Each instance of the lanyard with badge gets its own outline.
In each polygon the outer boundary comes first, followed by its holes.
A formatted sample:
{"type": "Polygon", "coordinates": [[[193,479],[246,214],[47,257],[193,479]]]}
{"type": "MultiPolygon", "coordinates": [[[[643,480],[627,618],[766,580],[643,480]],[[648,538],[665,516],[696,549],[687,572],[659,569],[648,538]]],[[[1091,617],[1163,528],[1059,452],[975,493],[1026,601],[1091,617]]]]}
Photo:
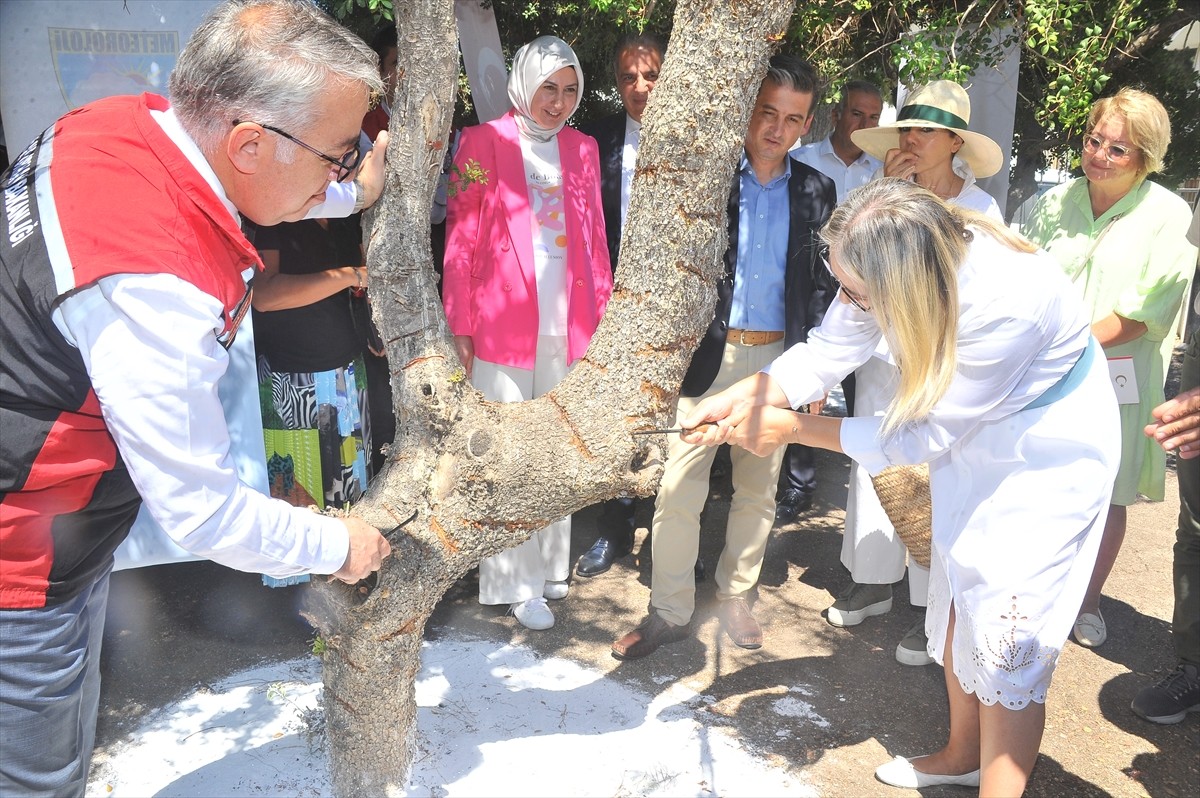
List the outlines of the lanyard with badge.
{"type": "MultiPolygon", "coordinates": [[[[1110,377],[1119,404],[1139,404],[1138,388],[1132,356],[1108,357],[1110,377]]],[[[1089,266],[1092,258],[1100,244],[1116,222],[1122,218],[1123,214],[1116,214],[1107,223],[1089,247],[1071,278],[1074,283],[1086,272],[1090,272],[1089,266]]]]}

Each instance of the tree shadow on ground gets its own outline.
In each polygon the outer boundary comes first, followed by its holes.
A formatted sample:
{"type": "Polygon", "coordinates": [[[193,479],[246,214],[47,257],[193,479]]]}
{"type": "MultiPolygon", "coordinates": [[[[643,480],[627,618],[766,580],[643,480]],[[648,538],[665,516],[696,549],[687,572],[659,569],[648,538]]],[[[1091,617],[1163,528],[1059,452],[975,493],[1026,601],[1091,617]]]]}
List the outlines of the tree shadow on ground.
{"type": "Polygon", "coordinates": [[[1157,660],[1158,667],[1145,670],[1138,668],[1109,680],[1100,688],[1099,701],[1101,712],[1106,720],[1127,733],[1144,739],[1158,749],[1155,753],[1138,753],[1123,770],[1126,776],[1141,787],[1149,796],[1177,796],[1192,795],[1200,779],[1200,728],[1195,715],[1188,715],[1182,722],[1172,725],[1161,725],[1148,722],[1135,715],[1130,708],[1131,700],[1141,688],[1152,684],[1174,667],[1175,661],[1172,649],[1171,656],[1157,660]]]}

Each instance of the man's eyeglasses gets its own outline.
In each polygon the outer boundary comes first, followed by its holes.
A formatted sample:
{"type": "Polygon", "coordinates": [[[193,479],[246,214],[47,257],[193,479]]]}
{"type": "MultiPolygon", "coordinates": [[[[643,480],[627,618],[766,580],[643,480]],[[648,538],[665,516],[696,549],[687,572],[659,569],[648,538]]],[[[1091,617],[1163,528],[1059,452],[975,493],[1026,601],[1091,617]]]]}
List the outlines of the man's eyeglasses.
{"type": "Polygon", "coordinates": [[[868,308],[861,299],[848,290],[844,286],[834,273],[826,256],[822,256],[821,259],[823,264],[829,275],[836,290],[840,291],[849,301],[853,305],[858,309],[864,312],[870,312],[868,308]]]}
{"type": "MultiPolygon", "coordinates": [[[[254,123],[291,141],[326,161],[336,168],[336,182],[344,182],[358,166],[362,156],[359,141],[355,141],[353,148],[345,153],[339,158],[335,158],[324,153],[278,127],[261,123],[254,123]]],[[[234,120],[232,125],[236,126],[247,120],[234,120]]]]}
{"type": "Polygon", "coordinates": [[[1111,162],[1125,161],[1131,156],[1133,149],[1123,145],[1103,142],[1099,137],[1090,134],[1083,137],[1083,146],[1086,153],[1104,152],[1107,160],[1111,162]]]}

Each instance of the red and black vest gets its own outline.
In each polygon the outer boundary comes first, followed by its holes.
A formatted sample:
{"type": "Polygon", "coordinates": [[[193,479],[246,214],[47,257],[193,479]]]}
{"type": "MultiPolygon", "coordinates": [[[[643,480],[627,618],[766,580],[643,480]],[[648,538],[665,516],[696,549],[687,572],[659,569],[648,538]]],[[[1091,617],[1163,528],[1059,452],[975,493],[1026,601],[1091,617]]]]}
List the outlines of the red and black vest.
{"type": "MultiPolygon", "coordinates": [[[[105,569],[133,523],[140,501],[106,426],[81,355],[64,338],[51,318],[61,299],[110,275],[167,273],[178,276],[221,301],[225,317],[214,321],[214,332],[227,346],[249,301],[242,271],[260,263],[256,252],[210,186],[153,119],[149,111],[169,108],[165,98],[149,95],[102,99],[65,115],[18,156],[1,179],[4,205],[0,209],[0,566],[0,608],[33,608],[68,600],[105,569]]],[[[137,364],[130,364],[130,380],[137,380],[137,364]]]]}

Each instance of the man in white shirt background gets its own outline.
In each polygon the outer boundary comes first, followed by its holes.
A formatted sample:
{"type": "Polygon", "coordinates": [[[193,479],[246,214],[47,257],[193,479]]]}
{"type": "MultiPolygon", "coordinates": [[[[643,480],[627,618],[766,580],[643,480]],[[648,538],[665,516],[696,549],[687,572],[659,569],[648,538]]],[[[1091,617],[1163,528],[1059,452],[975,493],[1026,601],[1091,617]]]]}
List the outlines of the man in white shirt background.
{"type": "Polygon", "coordinates": [[[883,107],[883,99],[879,88],[874,84],[860,80],[850,80],[843,86],[840,100],[834,104],[831,113],[833,129],[828,137],[820,141],[792,149],[791,156],[811,166],[832,179],[837,190],[837,199],[840,204],[850,191],[869,182],[874,172],[882,166],[882,162],[865,153],[852,142],[851,135],[856,130],[878,127],[883,107]]]}

